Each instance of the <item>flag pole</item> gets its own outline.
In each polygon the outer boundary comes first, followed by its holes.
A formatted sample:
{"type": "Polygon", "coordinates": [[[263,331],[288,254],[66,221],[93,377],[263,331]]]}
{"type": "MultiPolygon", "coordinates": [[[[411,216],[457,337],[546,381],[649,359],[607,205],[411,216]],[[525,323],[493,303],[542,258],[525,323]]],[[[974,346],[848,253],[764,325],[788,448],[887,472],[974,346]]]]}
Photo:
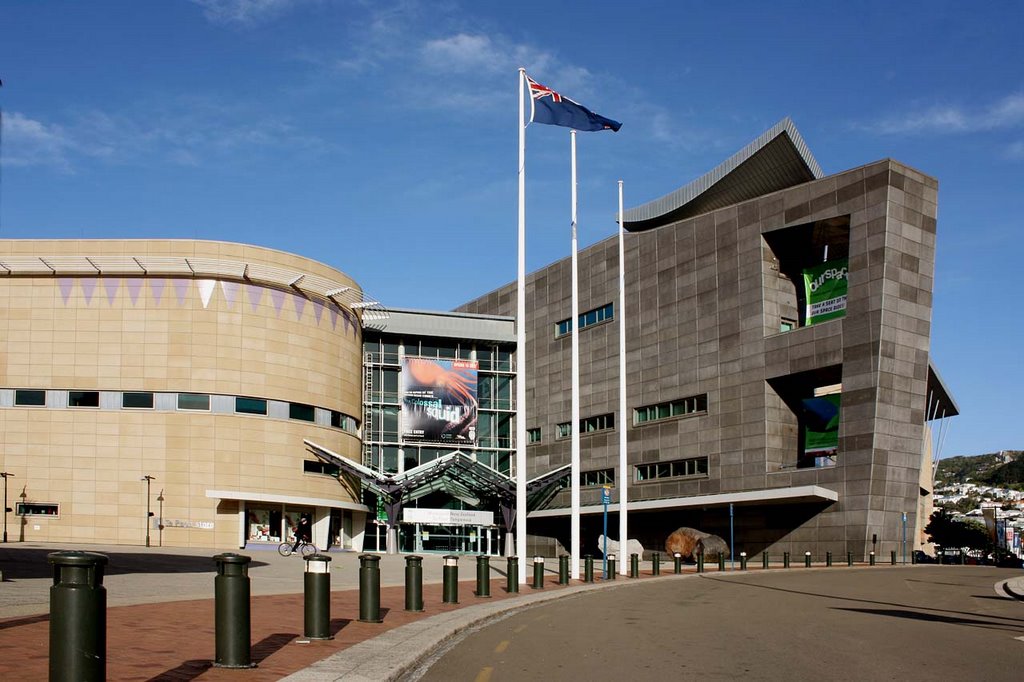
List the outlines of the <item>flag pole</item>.
{"type": "Polygon", "coordinates": [[[570,130],[571,149],[571,233],[572,253],[571,370],[571,519],[571,555],[570,566],[572,579],[579,579],[580,547],[580,437],[579,314],[578,257],[577,226],[577,175],[576,152],[576,129],[570,130]]]}
{"type": "Polygon", "coordinates": [[[526,520],[527,513],[526,486],[527,477],[526,466],[526,380],[527,376],[525,283],[525,167],[526,129],[524,97],[525,93],[525,69],[519,68],[519,147],[518,178],[518,244],[517,309],[516,324],[517,332],[516,355],[516,487],[515,551],[518,557],[518,577],[521,584],[526,584],[526,565],[527,543],[526,520]]]}
{"type": "Polygon", "coordinates": [[[618,239],[619,265],[619,309],[618,313],[619,323],[619,405],[620,421],[618,425],[619,433],[619,539],[620,555],[619,570],[622,575],[626,575],[627,571],[625,559],[628,535],[627,505],[628,501],[628,488],[630,480],[627,459],[627,408],[626,385],[626,343],[624,234],[623,187],[623,181],[619,180],[618,185],[619,223],[618,239]]]}

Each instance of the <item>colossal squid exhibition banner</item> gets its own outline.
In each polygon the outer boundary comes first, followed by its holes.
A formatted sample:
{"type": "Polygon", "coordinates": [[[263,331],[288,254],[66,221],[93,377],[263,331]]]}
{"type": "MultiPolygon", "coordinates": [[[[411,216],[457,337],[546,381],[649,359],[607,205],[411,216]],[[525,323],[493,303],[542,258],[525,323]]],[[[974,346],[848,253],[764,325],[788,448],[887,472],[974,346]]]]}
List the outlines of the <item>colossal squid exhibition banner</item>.
{"type": "Polygon", "coordinates": [[[847,301],[848,277],[848,259],[836,259],[811,268],[804,269],[803,274],[806,305],[806,326],[845,316],[847,301]]]}
{"type": "Polygon", "coordinates": [[[405,358],[403,364],[403,388],[402,399],[403,437],[410,439],[416,439],[430,442],[471,444],[475,442],[478,404],[477,391],[478,362],[474,361],[415,358],[405,358]]]}
{"type": "Polygon", "coordinates": [[[831,466],[835,464],[839,441],[838,437],[841,406],[841,393],[803,399],[804,451],[798,462],[798,468],[831,466]]]}

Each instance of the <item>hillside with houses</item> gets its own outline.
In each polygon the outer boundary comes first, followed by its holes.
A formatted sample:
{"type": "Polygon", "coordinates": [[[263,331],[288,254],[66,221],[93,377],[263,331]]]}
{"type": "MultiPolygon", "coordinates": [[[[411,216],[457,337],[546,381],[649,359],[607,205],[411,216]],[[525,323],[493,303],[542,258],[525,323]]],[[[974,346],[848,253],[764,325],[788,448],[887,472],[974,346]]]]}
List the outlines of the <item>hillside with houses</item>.
{"type": "Polygon", "coordinates": [[[1000,536],[1005,539],[1005,546],[1020,555],[1020,537],[1024,532],[1024,451],[1014,450],[1005,450],[997,453],[953,457],[939,461],[935,474],[934,504],[936,508],[946,509],[959,521],[996,522],[1000,536]]]}

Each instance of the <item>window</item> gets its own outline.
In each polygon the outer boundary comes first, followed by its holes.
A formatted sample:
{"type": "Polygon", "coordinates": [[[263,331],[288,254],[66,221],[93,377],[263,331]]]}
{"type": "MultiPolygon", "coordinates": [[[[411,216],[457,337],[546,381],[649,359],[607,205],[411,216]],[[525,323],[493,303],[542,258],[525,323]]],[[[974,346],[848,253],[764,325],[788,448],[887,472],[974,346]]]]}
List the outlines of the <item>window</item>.
{"type": "Polygon", "coordinates": [[[178,393],[177,408],[180,410],[195,410],[208,411],[210,408],[210,396],[207,394],[198,394],[178,393]]]}
{"type": "Polygon", "coordinates": [[[315,421],[315,408],[309,405],[293,403],[289,403],[289,418],[292,419],[311,422],[315,421]]]}
{"type": "Polygon", "coordinates": [[[49,517],[59,516],[59,505],[51,503],[17,503],[15,513],[18,516],[51,516],[49,517]]]}
{"type": "Polygon", "coordinates": [[[305,473],[310,473],[335,477],[339,476],[340,470],[336,465],[330,464],[320,461],[303,461],[303,469],[305,473]]]}
{"type": "Polygon", "coordinates": [[[580,472],[580,483],[581,487],[589,487],[609,485],[614,485],[615,479],[615,468],[609,468],[597,470],[580,472]]]}
{"type": "MultiPolygon", "coordinates": [[[[601,307],[579,314],[579,327],[581,331],[586,328],[615,318],[613,304],[609,303],[601,307]]],[[[572,330],[571,325],[571,318],[556,323],[555,336],[557,338],[571,334],[572,330]]]]}
{"type": "Polygon", "coordinates": [[[99,391],[69,391],[68,396],[68,406],[73,408],[82,407],[99,407],[99,391]]]}
{"type": "Polygon", "coordinates": [[[122,408],[129,409],[152,409],[154,406],[154,395],[150,392],[126,392],[122,394],[122,408]]]}
{"type": "Polygon", "coordinates": [[[46,402],[46,394],[44,390],[34,390],[20,389],[15,391],[15,395],[14,402],[15,406],[45,406],[46,402]]]}
{"type": "Polygon", "coordinates": [[[706,414],[708,407],[707,393],[671,401],[635,408],[633,412],[634,425],[641,425],[649,422],[658,421],[694,414],[706,414]]]}
{"type": "MultiPolygon", "coordinates": [[[[609,413],[585,418],[580,420],[580,433],[585,434],[608,430],[613,430],[615,427],[614,413],[609,413]]],[[[556,439],[562,439],[571,437],[570,422],[564,422],[556,426],[557,430],[556,439]]]]}
{"type": "Polygon", "coordinates": [[[637,482],[641,482],[659,479],[706,476],[708,472],[708,457],[703,457],[636,465],[635,470],[637,482]]]}
{"type": "Polygon", "coordinates": [[[263,399],[248,398],[242,397],[235,397],[235,412],[244,414],[267,415],[267,401],[263,399]]]}
{"type": "Polygon", "coordinates": [[[541,434],[541,427],[527,429],[528,444],[540,443],[542,439],[541,434]]]}
{"type": "Polygon", "coordinates": [[[356,420],[352,417],[336,411],[331,411],[331,426],[352,433],[356,433],[358,429],[356,420]]]}
{"type": "Polygon", "coordinates": [[[780,332],[786,332],[791,331],[797,327],[797,320],[790,318],[782,317],[780,323],[780,332]]]}

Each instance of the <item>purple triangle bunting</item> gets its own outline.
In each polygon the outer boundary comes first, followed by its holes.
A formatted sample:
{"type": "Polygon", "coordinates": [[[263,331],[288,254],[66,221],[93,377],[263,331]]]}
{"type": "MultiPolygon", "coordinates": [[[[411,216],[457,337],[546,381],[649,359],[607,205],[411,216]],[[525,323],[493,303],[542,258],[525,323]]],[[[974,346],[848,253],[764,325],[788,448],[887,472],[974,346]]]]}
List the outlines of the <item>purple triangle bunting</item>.
{"type": "Polygon", "coordinates": [[[315,317],[318,327],[322,317],[324,307],[321,303],[317,301],[312,302],[315,317]]]}
{"type": "Polygon", "coordinates": [[[279,316],[284,302],[285,294],[284,292],[276,289],[271,289],[270,293],[277,316],[279,316]]]}
{"type": "Polygon", "coordinates": [[[73,287],[74,281],[72,278],[60,278],[58,281],[60,291],[65,307],[67,304],[73,287]]]}
{"type": "Polygon", "coordinates": [[[336,307],[332,306],[328,309],[329,311],[332,329],[336,329],[338,315],[336,307]]]}
{"type": "Polygon", "coordinates": [[[166,284],[166,280],[162,279],[150,279],[150,287],[157,305],[160,304],[166,284]]]}
{"type": "Polygon", "coordinates": [[[89,305],[95,292],[97,282],[95,278],[82,278],[80,281],[87,305],[89,305]]]}
{"type": "Polygon", "coordinates": [[[301,319],[305,306],[306,302],[307,302],[305,298],[301,296],[293,294],[293,301],[296,313],[296,317],[297,321],[301,319]]]}
{"type": "Polygon", "coordinates": [[[143,284],[143,280],[140,278],[126,278],[125,283],[128,290],[132,306],[136,306],[143,284]]]}
{"type": "Polygon", "coordinates": [[[174,279],[172,282],[176,293],[178,305],[180,306],[184,305],[185,298],[188,292],[189,284],[189,280],[183,279],[174,279]]]}
{"type": "Polygon", "coordinates": [[[262,298],[263,292],[263,288],[252,284],[247,284],[246,287],[248,298],[252,311],[256,311],[262,298]]]}
{"type": "Polygon", "coordinates": [[[112,306],[120,284],[120,278],[104,278],[103,281],[107,299],[108,300],[108,304],[112,306]]]}
{"type": "Polygon", "coordinates": [[[229,309],[232,308],[238,293],[240,286],[237,282],[221,281],[221,287],[225,297],[229,309]]]}

